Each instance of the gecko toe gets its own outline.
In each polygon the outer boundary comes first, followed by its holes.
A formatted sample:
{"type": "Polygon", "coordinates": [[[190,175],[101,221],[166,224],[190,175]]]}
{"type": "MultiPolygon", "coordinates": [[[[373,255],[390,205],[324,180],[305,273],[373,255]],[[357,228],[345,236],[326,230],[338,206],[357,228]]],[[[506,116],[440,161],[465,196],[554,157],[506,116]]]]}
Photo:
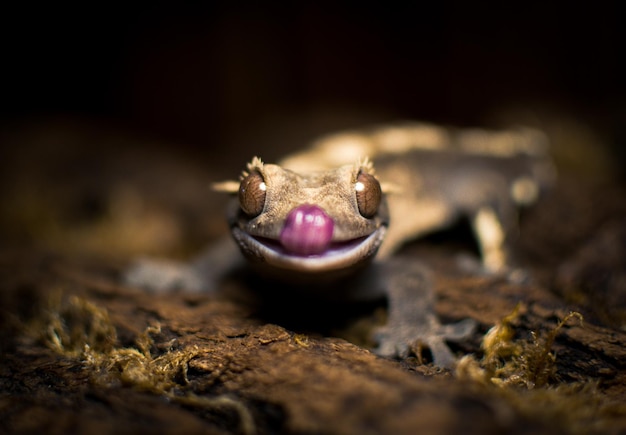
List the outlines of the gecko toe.
{"type": "Polygon", "coordinates": [[[467,318],[456,323],[443,325],[442,324],[441,329],[440,336],[448,340],[453,341],[458,341],[466,339],[474,333],[477,327],[477,323],[474,319],[467,318]]]}

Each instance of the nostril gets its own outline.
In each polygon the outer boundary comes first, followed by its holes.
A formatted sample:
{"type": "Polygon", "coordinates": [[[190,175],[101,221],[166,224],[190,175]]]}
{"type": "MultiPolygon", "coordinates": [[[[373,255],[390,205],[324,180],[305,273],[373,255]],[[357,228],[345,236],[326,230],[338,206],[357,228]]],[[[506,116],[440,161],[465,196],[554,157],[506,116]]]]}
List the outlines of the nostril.
{"type": "Polygon", "coordinates": [[[290,211],[285,221],[280,236],[280,240],[283,247],[293,254],[306,256],[307,255],[317,255],[323,253],[328,247],[331,241],[334,228],[334,223],[331,217],[327,215],[323,209],[315,205],[307,204],[303,204],[290,211]]]}

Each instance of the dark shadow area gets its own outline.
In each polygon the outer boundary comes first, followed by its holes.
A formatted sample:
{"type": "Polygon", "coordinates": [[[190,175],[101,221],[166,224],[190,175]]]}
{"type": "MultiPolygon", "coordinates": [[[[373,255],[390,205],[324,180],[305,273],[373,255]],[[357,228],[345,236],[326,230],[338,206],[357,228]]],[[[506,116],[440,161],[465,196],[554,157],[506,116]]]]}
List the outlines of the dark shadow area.
{"type": "MultiPolygon", "coordinates": [[[[548,4],[531,2],[512,9],[508,6],[479,7],[461,2],[370,5],[351,3],[300,2],[292,5],[269,6],[250,2],[176,5],[163,1],[149,5],[97,6],[44,6],[34,9],[18,5],[5,6],[2,30],[4,74],[0,112],[8,128],[21,120],[77,115],[84,121],[98,120],[161,143],[173,153],[185,150],[213,162],[239,163],[242,157],[261,152],[270,160],[302,145],[309,137],[329,130],[396,118],[420,119],[458,125],[537,123],[547,127],[557,113],[582,120],[601,134],[623,160],[624,132],[624,12],[620,2],[604,2],[580,8],[560,2],[548,4]]],[[[85,144],[96,157],[97,144],[85,144]]]]}

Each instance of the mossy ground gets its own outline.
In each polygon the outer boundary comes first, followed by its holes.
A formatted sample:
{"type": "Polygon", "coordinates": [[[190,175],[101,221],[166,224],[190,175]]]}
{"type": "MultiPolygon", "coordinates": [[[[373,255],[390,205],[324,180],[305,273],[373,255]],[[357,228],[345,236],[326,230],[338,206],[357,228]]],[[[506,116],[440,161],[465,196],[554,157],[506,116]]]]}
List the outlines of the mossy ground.
{"type": "MultiPolygon", "coordinates": [[[[626,432],[626,335],[623,331],[623,270],[624,246],[614,241],[623,240],[626,205],[620,183],[590,182],[565,175],[552,194],[522,216],[517,256],[534,278],[531,282],[513,284],[494,277],[470,276],[458,271],[459,242],[448,235],[418,243],[405,252],[432,268],[438,290],[437,312],[446,322],[471,317],[480,324],[476,335],[463,343],[450,344],[462,360],[454,373],[431,366],[427,349],[403,361],[380,359],[367,350],[367,330],[380,321],[383,305],[336,329],[321,308],[318,315],[319,329],[298,327],[297,306],[281,306],[276,310],[290,313],[290,323],[258,315],[252,300],[245,299],[241,282],[229,283],[222,296],[174,294],[150,295],[122,285],[119,274],[138,253],[184,256],[224,231],[219,199],[209,197],[200,167],[153,152],[149,171],[140,154],[121,153],[113,145],[99,162],[97,176],[91,171],[64,171],[72,161],[85,162],[85,156],[75,150],[45,154],[43,170],[24,172],[22,166],[3,161],[4,190],[8,192],[0,215],[6,242],[0,256],[1,347],[0,370],[0,428],[3,432],[94,433],[393,433],[599,433],[626,432]]],[[[81,143],[123,143],[96,130],[72,136],[74,126],[43,131],[37,138],[79,137],[81,143]]]]}

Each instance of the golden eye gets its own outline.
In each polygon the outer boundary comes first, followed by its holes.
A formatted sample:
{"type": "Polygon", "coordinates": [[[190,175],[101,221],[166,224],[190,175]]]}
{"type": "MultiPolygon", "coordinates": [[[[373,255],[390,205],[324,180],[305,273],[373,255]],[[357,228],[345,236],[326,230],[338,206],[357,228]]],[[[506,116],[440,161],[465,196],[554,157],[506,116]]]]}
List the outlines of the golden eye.
{"type": "Polygon", "coordinates": [[[361,215],[366,218],[371,218],[377,213],[382,197],[382,193],[380,185],[374,176],[364,173],[360,173],[357,177],[355,185],[356,196],[358,208],[361,215]]]}
{"type": "Polygon", "coordinates": [[[241,181],[238,194],[240,206],[246,214],[252,217],[258,216],[263,211],[266,197],[266,185],[261,174],[257,172],[252,172],[241,181]]]}

